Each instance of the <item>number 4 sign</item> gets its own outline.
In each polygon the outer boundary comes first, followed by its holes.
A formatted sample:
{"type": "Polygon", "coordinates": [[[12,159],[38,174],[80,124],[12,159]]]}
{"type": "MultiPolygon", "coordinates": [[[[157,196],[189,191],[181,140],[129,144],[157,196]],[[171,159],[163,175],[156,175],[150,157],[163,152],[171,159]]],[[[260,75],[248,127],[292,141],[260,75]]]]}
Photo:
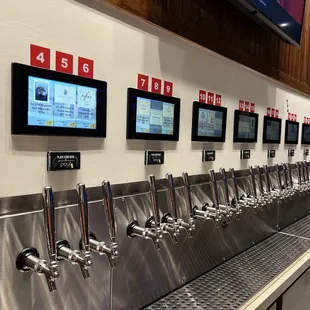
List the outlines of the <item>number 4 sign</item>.
{"type": "Polygon", "coordinates": [[[62,72],[70,74],[73,74],[73,55],[57,51],[56,52],[56,71],[62,72]]]}
{"type": "Polygon", "coordinates": [[[30,65],[46,69],[50,69],[50,49],[32,44],[30,46],[30,65]]]}
{"type": "Polygon", "coordinates": [[[94,61],[86,58],[80,57],[78,57],[78,75],[83,77],[92,78],[93,78],[94,66],[94,61]]]}

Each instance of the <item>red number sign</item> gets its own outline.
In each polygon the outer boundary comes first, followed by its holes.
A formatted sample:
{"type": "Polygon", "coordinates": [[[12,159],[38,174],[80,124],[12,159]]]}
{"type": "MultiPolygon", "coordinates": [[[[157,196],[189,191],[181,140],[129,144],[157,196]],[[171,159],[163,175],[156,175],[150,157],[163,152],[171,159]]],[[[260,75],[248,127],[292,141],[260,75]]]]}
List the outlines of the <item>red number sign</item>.
{"type": "Polygon", "coordinates": [[[161,80],[156,78],[152,78],[152,92],[154,93],[161,94],[161,80]]]}
{"type": "Polygon", "coordinates": [[[39,67],[41,68],[50,69],[50,49],[32,44],[30,46],[30,65],[33,66],[39,67]]]}
{"type": "Polygon", "coordinates": [[[307,117],[304,117],[304,123],[307,124],[307,117]]]}
{"type": "Polygon", "coordinates": [[[291,113],[288,113],[288,119],[290,122],[291,118],[291,113]]]}
{"type": "Polygon", "coordinates": [[[250,103],[246,101],[245,104],[245,111],[248,112],[250,111],[250,103]]]}
{"type": "Polygon", "coordinates": [[[275,117],[275,109],[273,107],[271,110],[271,117],[275,117]]]}
{"type": "Polygon", "coordinates": [[[63,73],[73,74],[73,55],[57,51],[56,52],[56,71],[65,72],[63,73]]]}
{"type": "Polygon", "coordinates": [[[137,84],[137,88],[144,91],[148,91],[149,89],[149,77],[147,75],[139,74],[138,75],[137,84]]]}
{"type": "Polygon", "coordinates": [[[279,116],[279,110],[277,108],[275,111],[275,117],[278,118],[279,116]]]}
{"type": "Polygon", "coordinates": [[[255,103],[251,103],[250,106],[250,112],[254,113],[255,111],[255,103]]]}
{"type": "Polygon", "coordinates": [[[244,101],[243,100],[239,100],[239,109],[240,111],[244,111],[244,101]]]}
{"type": "Polygon", "coordinates": [[[271,108],[269,107],[267,107],[267,116],[269,116],[270,118],[271,114],[271,108]]]}
{"type": "Polygon", "coordinates": [[[78,57],[78,75],[81,76],[89,78],[93,78],[94,70],[94,62],[93,60],[81,57],[78,57]]]}
{"type": "Polygon", "coordinates": [[[297,119],[297,114],[294,114],[294,120],[296,123],[297,119]]]}
{"type": "Polygon", "coordinates": [[[213,105],[214,103],[214,93],[208,92],[207,101],[207,103],[213,105]]]}
{"type": "Polygon", "coordinates": [[[215,99],[216,106],[221,106],[222,104],[222,95],[218,94],[216,94],[215,99]]]}
{"type": "Polygon", "coordinates": [[[164,81],[164,95],[168,96],[172,96],[173,94],[173,84],[172,82],[164,81]]]}
{"type": "Polygon", "coordinates": [[[202,90],[199,90],[199,102],[204,103],[206,103],[206,91],[202,90]]]}

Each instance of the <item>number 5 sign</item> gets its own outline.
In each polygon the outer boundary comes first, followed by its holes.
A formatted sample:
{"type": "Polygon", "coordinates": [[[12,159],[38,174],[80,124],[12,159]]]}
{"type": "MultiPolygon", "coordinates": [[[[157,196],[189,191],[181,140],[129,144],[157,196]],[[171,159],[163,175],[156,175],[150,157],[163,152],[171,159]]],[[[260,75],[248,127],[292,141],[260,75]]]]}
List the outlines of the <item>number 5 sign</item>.
{"type": "Polygon", "coordinates": [[[89,78],[93,78],[94,66],[94,61],[92,60],[81,57],[78,57],[78,75],[81,76],[89,78]]]}
{"type": "Polygon", "coordinates": [[[63,73],[73,74],[73,55],[56,51],[56,71],[65,72],[63,73]]]}
{"type": "Polygon", "coordinates": [[[46,69],[50,69],[50,49],[32,44],[30,46],[30,65],[46,69]]]}

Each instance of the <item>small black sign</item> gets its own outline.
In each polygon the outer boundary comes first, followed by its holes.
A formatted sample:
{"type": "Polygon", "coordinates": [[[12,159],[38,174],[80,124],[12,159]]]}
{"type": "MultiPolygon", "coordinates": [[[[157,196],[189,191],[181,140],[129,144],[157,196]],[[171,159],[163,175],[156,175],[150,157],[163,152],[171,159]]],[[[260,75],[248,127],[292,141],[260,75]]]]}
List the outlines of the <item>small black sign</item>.
{"type": "Polygon", "coordinates": [[[240,159],[242,160],[246,159],[250,159],[251,155],[251,151],[249,150],[241,150],[240,153],[240,159]]]}
{"type": "Polygon", "coordinates": [[[157,165],[164,164],[164,151],[145,151],[145,165],[157,165]]]}
{"type": "Polygon", "coordinates": [[[276,156],[276,150],[268,150],[268,152],[267,157],[270,158],[275,158],[276,156]]]}
{"type": "Polygon", "coordinates": [[[51,171],[72,170],[76,170],[80,169],[80,162],[81,164],[80,156],[80,152],[59,152],[49,151],[47,154],[47,171],[51,171]]]}
{"type": "Polygon", "coordinates": [[[294,149],[289,149],[288,152],[288,157],[294,157],[295,151],[294,149]]]}
{"type": "Polygon", "coordinates": [[[202,153],[202,161],[204,162],[215,161],[215,150],[203,150],[202,153]]]}
{"type": "Polygon", "coordinates": [[[308,156],[309,154],[309,149],[304,149],[304,156],[308,156]]]}

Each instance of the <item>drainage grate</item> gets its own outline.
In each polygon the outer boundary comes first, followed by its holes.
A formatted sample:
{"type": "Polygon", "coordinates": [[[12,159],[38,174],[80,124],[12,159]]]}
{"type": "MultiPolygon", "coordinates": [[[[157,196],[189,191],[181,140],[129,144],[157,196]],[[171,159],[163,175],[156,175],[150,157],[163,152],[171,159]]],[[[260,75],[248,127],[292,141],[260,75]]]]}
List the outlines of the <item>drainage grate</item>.
{"type": "Polygon", "coordinates": [[[214,310],[230,310],[237,309],[258,292],[292,263],[301,255],[309,249],[310,245],[310,241],[291,236],[276,233],[276,234],[226,262],[174,292],[146,308],[149,310],[170,309],[189,310],[203,309],[214,310]]]}
{"type": "Polygon", "coordinates": [[[290,234],[295,235],[306,238],[309,238],[310,240],[310,216],[308,216],[304,218],[286,228],[282,230],[282,232],[290,234]]]}

